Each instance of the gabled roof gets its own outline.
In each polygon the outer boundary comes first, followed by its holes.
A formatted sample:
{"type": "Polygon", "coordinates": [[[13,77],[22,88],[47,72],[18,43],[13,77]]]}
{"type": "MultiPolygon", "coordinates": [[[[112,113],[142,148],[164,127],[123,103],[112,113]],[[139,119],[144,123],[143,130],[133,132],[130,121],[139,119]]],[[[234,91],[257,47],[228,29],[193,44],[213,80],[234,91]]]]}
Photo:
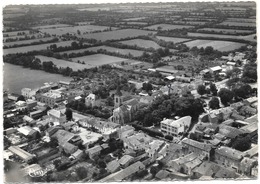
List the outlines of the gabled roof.
{"type": "Polygon", "coordinates": [[[120,165],[117,160],[114,160],[110,162],[107,164],[107,169],[111,172],[113,173],[114,172],[120,168],[120,165]]]}
{"type": "Polygon", "coordinates": [[[182,141],[182,143],[190,146],[195,147],[202,150],[206,151],[210,151],[211,149],[211,145],[204,143],[199,142],[188,138],[184,138],[182,141]]]}
{"type": "Polygon", "coordinates": [[[243,152],[224,146],[221,146],[221,147],[215,150],[215,154],[216,153],[220,155],[224,156],[228,158],[230,158],[234,160],[242,160],[243,156],[242,157],[243,153],[243,152]]]}
{"type": "Polygon", "coordinates": [[[119,161],[118,159],[118,163],[121,163],[119,164],[124,165],[130,161],[133,160],[133,157],[129,155],[124,155],[119,161]]]}

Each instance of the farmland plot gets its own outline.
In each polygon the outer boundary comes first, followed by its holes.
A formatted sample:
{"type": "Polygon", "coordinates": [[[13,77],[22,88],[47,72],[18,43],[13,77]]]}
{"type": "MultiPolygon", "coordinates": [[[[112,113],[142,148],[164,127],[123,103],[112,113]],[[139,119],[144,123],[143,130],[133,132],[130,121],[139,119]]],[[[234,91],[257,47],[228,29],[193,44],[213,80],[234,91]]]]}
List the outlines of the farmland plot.
{"type": "MultiPolygon", "coordinates": [[[[98,31],[102,31],[110,29],[106,26],[88,25],[84,25],[82,26],[75,26],[54,28],[39,29],[40,32],[47,33],[51,35],[61,35],[69,33],[70,34],[78,34],[78,31],[80,31],[80,34],[89,33],[89,32],[98,31]]],[[[118,29],[116,28],[111,28],[113,30],[118,29]]]]}
{"type": "Polygon", "coordinates": [[[248,18],[250,19],[244,18],[227,18],[227,21],[232,22],[245,22],[252,23],[256,23],[256,19],[248,18]]]}
{"type": "Polygon", "coordinates": [[[98,66],[100,66],[108,64],[120,62],[128,60],[129,59],[122,58],[111,56],[106,55],[102,54],[96,54],[87,56],[72,58],[72,61],[76,62],[80,61],[85,63],[85,65],[82,65],[86,68],[92,68],[98,66]]]}
{"type": "Polygon", "coordinates": [[[50,57],[42,56],[38,55],[36,56],[34,56],[42,61],[40,62],[44,62],[51,61],[59,68],[60,67],[64,68],[68,67],[72,68],[73,71],[81,70],[85,68],[89,68],[88,67],[87,65],[73,62],[60,59],[58,59],[50,57]]]}
{"type": "Polygon", "coordinates": [[[131,18],[123,19],[123,21],[136,21],[146,19],[148,17],[134,17],[136,18],[131,18]]]}
{"type": "Polygon", "coordinates": [[[19,33],[24,33],[24,35],[27,35],[31,32],[28,30],[22,30],[24,31],[19,31],[5,32],[3,33],[3,37],[10,37],[15,36],[19,36],[19,33]]]}
{"type": "MultiPolygon", "coordinates": [[[[47,50],[47,46],[48,47],[54,43],[48,43],[46,44],[34,45],[21,47],[5,49],[3,49],[3,54],[5,55],[9,54],[24,53],[32,51],[34,51],[47,50]]],[[[64,46],[70,46],[73,41],[65,41],[61,42],[56,42],[57,47],[64,46]]]]}
{"type": "Polygon", "coordinates": [[[182,38],[174,37],[170,37],[160,36],[156,36],[157,38],[163,40],[167,42],[172,42],[176,44],[178,43],[185,42],[191,40],[191,39],[182,38]]]}
{"type": "MultiPolygon", "coordinates": [[[[162,47],[153,41],[149,40],[137,39],[131,39],[133,40],[122,41],[118,43],[121,43],[127,45],[135,46],[148,49],[149,48],[159,49],[160,48],[165,48],[163,47],[162,47]]],[[[170,49],[171,52],[174,52],[178,50],[170,49]]]]}
{"type": "Polygon", "coordinates": [[[130,49],[123,49],[117,48],[106,46],[99,46],[95,47],[92,47],[84,49],[74,50],[62,52],[59,53],[61,54],[68,53],[66,54],[77,53],[83,53],[85,51],[93,51],[95,52],[99,50],[100,49],[106,50],[106,51],[110,52],[114,52],[124,55],[128,55],[130,54],[134,56],[134,57],[138,57],[142,55],[143,53],[143,51],[136,50],[130,49]]]}
{"type": "Polygon", "coordinates": [[[49,41],[53,39],[53,37],[49,37],[45,38],[34,39],[26,40],[12,42],[9,42],[3,43],[3,46],[9,46],[7,47],[15,45],[29,44],[35,42],[45,41],[49,41]]]}
{"type": "Polygon", "coordinates": [[[254,31],[248,30],[244,30],[230,29],[226,29],[210,28],[201,28],[203,29],[198,29],[198,31],[204,31],[204,30],[206,31],[210,31],[218,33],[222,33],[221,32],[225,34],[232,34],[243,33],[247,33],[249,34],[253,32],[254,31]]]}
{"type": "Polygon", "coordinates": [[[225,41],[206,40],[194,40],[189,42],[183,43],[186,45],[191,48],[195,46],[197,46],[199,48],[204,47],[202,48],[206,48],[208,46],[212,46],[215,50],[224,51],[231,51],[240,48],[242,46],[247,45],[245,44],[235,42],[225,41]]]}
{"type": "Polygon", "coordinates": [[[144,28],[144,29],[153,30],[158,30],[158,28],[161,28],[161,30],[171,30],[178,29],[187,28],[191,28],[194,26],[183,25],[179,25],[163,24],[157,24],[155,25],[149,26],[144,28]]]}
{"type": "Polygon", "coordinates": [[[50,25],[36,26],[31,28],[34,29],[42,29],[57,28],[64,27],[68,27],[71,25],[65,24],[55,24],[54,25],[50,25]]]}
{"type": "Polygon", "coordinates": [[[11,39],[19,39],[17,40],[22,39],[26,39],[34,37],[37,38],[42,38],[42,34],[36,33],[37,34],[33,34],[25,35],[17,36],[3,37],[3,42],[6,42],[6,40],[11,39]]]}
{"type": "Polygon", "coordinates": [[[114,40],[118,40],[128,38],[132,38],[134,37],[146,35],[156,33],[152,31],[148,31],[136,29],[121,29],[123,30],[118,30],[105,32],[99,33],[93,33],[82,35],[82,38],[91,39],[99,40],[101,41],[114,40]]]}
{"type": "Polygon", "coordinates": [[[218,24],[218,25],[231,26],[248,27],[256,27],[256,23],[244,22],[237,22],[225,21],[223,22],[218,24]]]}
{"type": "Polygon", "coordinates": [[[251,38],[253,38],[255,34],[254,33],[252,37],[252,35],[250,36],[251,35],[246,36],[242,36],[228,35],[216,34],[212,34],[196,33],[188,33],[187,35],[191,37],[199,37],[210,38],[208,37],[215,38],[231,39],[241,39],[249,41],[257,41],[251,38]]]}

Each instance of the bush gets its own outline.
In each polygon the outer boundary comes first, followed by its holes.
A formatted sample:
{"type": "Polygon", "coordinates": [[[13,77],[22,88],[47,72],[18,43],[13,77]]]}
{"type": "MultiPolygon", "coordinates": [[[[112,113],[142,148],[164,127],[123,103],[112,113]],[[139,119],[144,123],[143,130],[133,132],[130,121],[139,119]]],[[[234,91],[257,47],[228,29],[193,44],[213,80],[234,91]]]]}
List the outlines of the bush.
{"type": "Polygon", "coordinates": [[[173,140],[173,137],[171,135],[167,135],[166,134],[165,139],[167,139],[171,141],[173,140]]]}

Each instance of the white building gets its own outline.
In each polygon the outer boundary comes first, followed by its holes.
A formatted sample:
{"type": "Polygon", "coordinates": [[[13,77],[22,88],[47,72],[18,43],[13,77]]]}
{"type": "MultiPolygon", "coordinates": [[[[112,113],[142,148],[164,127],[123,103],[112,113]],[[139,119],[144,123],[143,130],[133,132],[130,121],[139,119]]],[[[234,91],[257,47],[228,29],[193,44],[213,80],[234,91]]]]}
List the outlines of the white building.
{"type": "Polygon", "coordinates": [[[86,106],[92,106],[93,107],[97,105],[96,102],[96,95],[91,93],[92,94],[90,94],[85,98],[85,102],[86,106]]]}
{"type": "Polygon", "coordinates": [[[36,93],[36,90],[33,90],[29,88],[23,88],[21,91],[21,95],[28,99],[34,97],[36,93]]]}
{"type": "Polygon", "coordinates": [[[181,133],[182,133],[186,132],[190,125],[191,121],[191,116],[186,116],[177,120],[167,119],[163,119],[165,120],[161,121],[161,131],[166,134],[168,135],[177,136],[181,133]]]}
{"type": "Polygon", "coordinates": [[[50,121],[54,122],[65,123],[66,121],[66,115],[60,111],[58,110],[52,109],[48,111],[47,114],[50,118],[50,121]]]}

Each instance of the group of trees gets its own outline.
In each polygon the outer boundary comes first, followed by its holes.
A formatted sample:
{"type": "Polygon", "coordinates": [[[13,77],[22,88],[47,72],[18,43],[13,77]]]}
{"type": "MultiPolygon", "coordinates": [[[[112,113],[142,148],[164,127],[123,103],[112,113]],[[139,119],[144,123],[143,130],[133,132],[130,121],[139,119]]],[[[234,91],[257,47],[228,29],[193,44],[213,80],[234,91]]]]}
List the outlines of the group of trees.
{"type": "Polygon", "coordinates": [[[56,38],[53,38],[53,39],[45,41],[42,40],[36,41],[29,43],[18,44],[8,45],[10,46],[5,45],[4,44],[3,49],[12,48],[21,47],[25,46],[36,45],[50,43],[56,42],[60,39],[56,38]]]}
{"type": "Polygon", "coordinates": [[[108,119],[110,116],[111,118],[112,112],[108,109],[104,108],[100,106],[90,107],[92,106],[86,106],[84,102],[82,101],[75,100],[73,101],[72,101],[67,104],[67,108],[70,108],[78,111],[84,113],[94,115],[92,116],[108,119]]]}
{"type": "Polygon", "coordinates": [[[203,101],[199,99],[195,99],[191,94],[188,94],[181,97],[177,95],[164,95],[156,98],[151,105],[147,106],[143,106],[136,112],[134,117],[137,121],[142,122],[143,126],[147,126],[158,125],[163,119],[164,118],[170,118],[176,116],[190,116],[194,119],[196,119],[203,111],[204,113],[203,105],[203,101]]]}

